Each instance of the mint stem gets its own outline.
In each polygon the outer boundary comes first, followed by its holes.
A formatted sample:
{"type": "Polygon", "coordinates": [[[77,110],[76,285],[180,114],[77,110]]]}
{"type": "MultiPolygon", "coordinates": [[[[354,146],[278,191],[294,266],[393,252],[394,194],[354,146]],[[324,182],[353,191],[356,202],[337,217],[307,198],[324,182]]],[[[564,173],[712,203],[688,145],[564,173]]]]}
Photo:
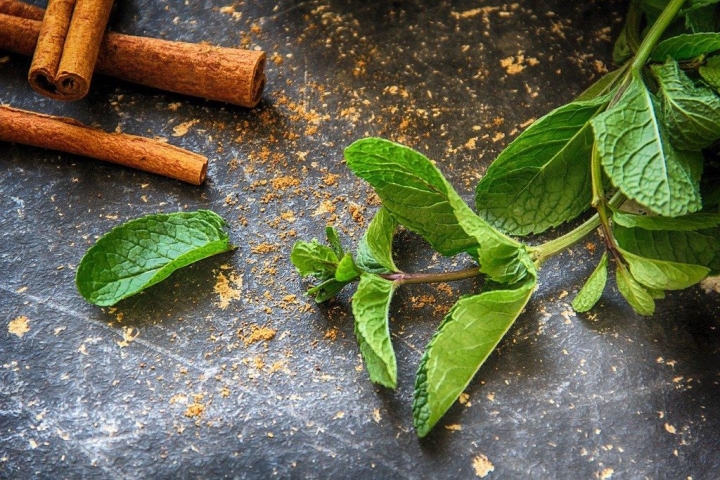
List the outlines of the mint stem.
{"type": "Polygon", "coordinates": [[[632,71],[639,74],[662,35],[670,24],[675,18],[685,1],[686,0],[671,0],[653,25],[650,29],[640,45],[634,58],[631,67],[632,71]]]}
{"type": "Polygon", "coordinates": [[[478,267],[473,267],[466,269],[452,272],[430,273],[404,273],[404,272],[388,274],[381,274],[381,278],[402,284],[435,283],[457,281],[480,276],[481,273],[478,267]]]}
{"type": "MultiPolygon", "coordinates": [[[[601,225],[601,220],[600,215],[596,213],[581,225],[566,234],[538,246],[530,247],[530,251],[533,257],[536,266],[539,266],[550,258],[558,254],[585,238],[601,225]]],[[[619,191],[609,200],[608,204],[617,208],[627,199],[619,191]]]]}

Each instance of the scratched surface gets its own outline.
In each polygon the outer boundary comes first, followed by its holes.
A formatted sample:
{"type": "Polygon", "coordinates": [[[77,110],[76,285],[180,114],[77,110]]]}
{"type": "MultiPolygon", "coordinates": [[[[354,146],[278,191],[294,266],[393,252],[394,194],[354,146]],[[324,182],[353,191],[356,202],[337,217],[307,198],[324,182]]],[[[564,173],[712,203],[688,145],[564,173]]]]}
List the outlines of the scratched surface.
{"type": "MultiPolygon", "coordinates": [[[[186,2],[128,0],[117,4],[110,24],[117,32],[261,49],[268,53],[268,86],[261,105],[253,111],[179,96],[98,77],[85,100],[69,105],[40,98],[25,83],[29,60],[0,52],[0,102],[45,113],[65,115],[107,130],[161,138],[210,157],[207,184],[198,187],[73,156],[16,145],[0,144],[0,478],[266,478],[272,475],[301,478],[564,478],[717,478],[720,473],[717,437],[720,427],[719,293],[696,288],[667,296],[652,319],[639,318],[624,305],[612,284],[592,315],[575,316],[568,304],[600,254],[582,245],[550,262],[540,273],[540,286],[528,308],[468,388],[469,402],[455,405],[427,439],[419,442],[413,431],[410,411],[414,375],[423,347],[454,298],[479,287],[471,280],[447,288],[414,287],[401,290],[393,304],[393,339],[399,362],[399,387],[395,393],[369,384],[354,341],[348,291],[329,305],[317,306],[302,296],[305,287],[287,260],[294,240],[321,237],[327,223],[338,226],[347,246],[354,244],[377,207],[365,185],[351,176],[342,161],[342,148],[355,138],[377,134],[411,145],[432,157],[466,199],[491,160],[528,122],[577,95],[610,64],[611,40],[621,24],[625,4],[617,1],[560,2],[552,1],[359,2],[330,0],[263,2],[206,0],[186,2]],[[116,224],[144,214],[210,208],[228,220],[236,251],[196,263],[145,293],[105,310],[84,303],[74,288],[74,269],[88,246],[116,224]],[[224,276],[238,293],[224,309],[215,285],[224,276]],[[248,334],[260,326],[277,332],[272,340],[249,342],[248,334]]],[[[404,232],[395,244],[402,269],[451,269],[451,261],[435,258],[418,239],[404,232]]]]}

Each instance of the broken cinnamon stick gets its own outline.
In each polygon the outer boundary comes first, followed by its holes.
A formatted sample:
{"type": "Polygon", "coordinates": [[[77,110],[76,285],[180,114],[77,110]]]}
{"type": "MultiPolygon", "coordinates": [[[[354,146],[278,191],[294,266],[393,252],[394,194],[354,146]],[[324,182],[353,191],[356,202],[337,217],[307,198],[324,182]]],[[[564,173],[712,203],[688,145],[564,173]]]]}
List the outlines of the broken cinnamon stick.
{"type": "MultiPolygon", "coordinates": [[[[151,87],[182,94],[253,108],[259,103],[265,83],[265,52],[171,41],[106,32],[101,44],[96,67],[96,72],[151,87]]],[[[0,48],[24,55],[33,55],[42,23],[37,20],[42,9],[35,7],[31,8],[22,2],[15,0],[0,0],[0,48]]]]}
{"type": "Polygon", "coordinates": [[[49,0],[39,34],[28,78],[30,84],[37,92],[54,99],[70,101],[83,98],[89,90],[90,82],[98,56],[100,45],[110,14],[113,0],[49,0]]]}
{"type": "Polygon", "coordinates": [[[17,143],[56,150],[110,162],[165,176],[199,186],[205,180],[208,160],[204,156],[155,140],[126,134],[110,133],[88,127],[72,119],[41,114],[0,105],[0,141],[17,143]]]}

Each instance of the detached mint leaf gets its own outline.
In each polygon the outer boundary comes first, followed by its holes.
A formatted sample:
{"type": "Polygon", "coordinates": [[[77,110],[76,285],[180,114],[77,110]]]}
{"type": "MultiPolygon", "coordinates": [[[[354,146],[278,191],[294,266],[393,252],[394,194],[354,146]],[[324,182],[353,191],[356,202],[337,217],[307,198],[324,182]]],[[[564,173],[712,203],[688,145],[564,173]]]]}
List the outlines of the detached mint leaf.
{"type": "Polygon", "coordinates": [[[720,56],[713,56],[708,59],[705,64],[699,67],[698,72],[704,81],[715,90],[720,92],[720,56]]]}
{"type": "Polygon", "coordinates": [[[462,297],[453,307],[441,324],[426,349],[421,361],[416,379],[413,406],[414,424],[418,437],[424,437],[452,405],[467,386],[481,366],[520,314],[531,296],[536,284],[534,272],[523,284],[514,289],[503,289],[487,291],[477,295],[462,297]]]}
{"type": "Polygon", "coordinates": [[[365,273],[361,276],[357,290],[352,299],[352,309],[355,320],[355,332],[371,381],[390,388],[396,388],[397,378],[397,368],[395,355],[390,338],[389,323],[389,308],[394,290],[395,283],[373,274],[365,273]]]}
{"type": "Polygon", "coordinates": [[[459,225],[453,209],[449,202],[449,195],[454,192],[439,170],[423,155],[411,149],[389,141],[377,138],[367,138],[355,142],[345,150],[345,157],[349,168],[357,175],[371,184],[385,206],[400,223],[423,237],[441,254],[449,256],[477,247],[476,240],[467,235],[459,225]]]}
{"type": "Polygon", "coordinates": [[[665,138],[663,122],[654,109],[654,98],[638,76],[633,76],[631,83],[618,103],[592,120],[595,135],[597,152],[610,179],[626,196],[646,206],[656,213],[666,216],[677,216],[700,210],[701,206],[698,172],[702,170],[702,153],[676,150],[665,138]]]}
{"type": "Polygon", "coordinates": [[[676,148],[683,150],[700,150],[713,144],[720,136],[720,98],[708,87],[697,87],[679,67],[675,60],[670,60],[664,64],[651,66],[653,71],[659,83],[659,92],[661,96],[664,116],[670,140],[676,148]]]}
{"type": "Polygon", "coordinates": [[[374,273],[387,273],[398,272],[399,270],[394,263],[392,255],[392,243],[397,223],[390,213],[386,208],[382,207],[378,211],[370,223],[367,230],[359,243],[356,253],[357,257],[356,260],[359,267],[366,271],[374,273]]]}
{"type": "Polygon", "coordinates": [[[311,242],[299,241],[294,244],[290,257],[291,261],[302,277],[312,276],[323,280],[334,276],[339,262],[339,258],[333,249],[321,244],[315,238],[311,242]]]}
{"type": "Polygon", "coordinates": [[[653,316],[655,309],[655,302],[652,296],[647,289],[637,282],[625,265],[618,263],[616,270],[616,281],[618,289],[621,294],[639,315],[648,316],[653,316]]]}
{"type": "Polygon", "coordinates": [[[116,227],[102,237],[86,252],[77,269],[76,284],[79,292],[88,302],[102,306],[110,306],[147,288],[165,279],[178,269],[210,256],[231,250],[227,234],[223,229],[225,221],[212,211],[200,210],[195,212],[150,215],[133,220],[116,227]]]}
{"type": "Polygon", "coordinates": [[[593,135],[588,121],[606,108],[609,98],[608,94],[588,101],[576,101],[556,109],[532,124],[505,149],[491,165],[476,188],[476,207],[478,214],[493,226],[513,235],[525,235],[531,233],[540,233],[574,218],[590,207],[591,193],[590,163],[593,135]]]}
{"type": "Polygon", "coordinates": [[[668,57],[677,60],[686,60],[709,54],[720,49],[720,33],[696,33],[694,34],[682,34],[667,39],[659,43],[655,48],[650,57],[650,61],[665,62],[668,57]]]}
{"type": "Polygon", "coordinates": [[[637,281],[645,286],[655,290],[677,290],[687,288],[699,282],[707,276],[710,270],[705,266],[659,260],[642,257],[620,248],[620,251],[627,262],[632,275],[637,281]]]}
{"type": "Polygon", "coordinates": [[[603,255],[599,263],[573,301],[572,306],[576,312],[588,312],[598,302],[601,297],[606,285],[608,274],[607,270],[608,260],[608,256],[606,251],[603,255]]]}

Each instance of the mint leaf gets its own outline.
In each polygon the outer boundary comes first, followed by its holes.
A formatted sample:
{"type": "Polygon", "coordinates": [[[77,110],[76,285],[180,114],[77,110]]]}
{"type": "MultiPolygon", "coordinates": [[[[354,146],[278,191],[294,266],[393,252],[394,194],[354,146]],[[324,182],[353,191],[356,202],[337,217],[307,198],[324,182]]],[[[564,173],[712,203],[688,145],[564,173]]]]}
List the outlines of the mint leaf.
{"type": "Polygon", "coordinates": [[[621,294],[629,303],[636,313],[645,316],[653,316],[655,309],[655,303],[649,291],[639,283],[635,279],[625,265],[618,262],[616,270],[616,281],[618,289],[621,294]]]}
{"type": "Polygon", "coordinates": [[[651,66],[659,84],[659,91],[662,101],[665,122],[670,140],[676,148],[683,150],[700,150],[713,144],[720,136],[720,98],[708,87],[697,87],[679,67],[676,61],[670,60],[664,64],[651,66]]]}
{"type": "Polygon", "coordinates": [[[609,96],[605,95],[588,101],[576,101],[554,110],[531,125],[504,150],[491,165],[476,188],[476,207],[478,214],[495,227],[514,235],[525,235],[531,233],[540,233],[574,218],[590,207],[591,193],[590,163],[593,135],[588,121],[607,106],[609,96]]]}
{"type": "Polygon", "coordinates": [[[344,250],[341,244],[339,236],[336,229],[332,227],[328,226],[326,229],[326,236],[329,244],[338,259],[344,257],[344,250]]]}
{"type": "Polygon", "coordinates": [[[321,244],[315,238],[311,242],[299,241],[294,244],[291,254],[290,259],[302,277],[312,276],[324,280],[328,278],[334,277],[337,266],[339,262],[339,258],[333,249],[321,244]]]}
{"type": "Polygon", "coordinates": [[[102,306],[110,306],[147,288],[165,279],[178,269],[210,256],[231,250],[227,234],[223,229],[225,221],[216,214],[207,210],[150,215],[133,220],[114,228],[102,237],[85,254],[79,264],[76,275],[76,284],[79,292],[88,302],[102,306]]]}
{"type": "Polygon", "coordinates": [[[595,132],[596,148],[606,172],[614,184],[628,197],[646,206],[656,213],[667,216],[678,216],[699,210],[701,206],[698,171],[702,169],[702,153],[681,151],[672,147],[665,137],[663,121],[654,109],[654,99],[640,78],[634,75],[630,84],[621,99],[610,109],[594,118],[591,122],[595,132]]]}
{"type": "Polygon", "coordinates": [[[677,60],[688,60],[720,50],[720,33],[695,33],[693,34],[683,34],[671,37],[659,43],[652,52],[650,59],[652,61],[665,62],[668,57],[677,60]]]}
{"type": "Polygon", "coordinates": [[[720,227],[706,228],[713,218],[717,219],[720,215],[714,214],[694,214],[690,216],[673,219],[668,219],[661,217],[639,217],[635,222],[627,220],[633,217],[627,214],[620,216],[616,213],[613,217],[615,221],[613,232],[616,242],[624,250],[646,258],[686,264],[699,265],[709,268],[711,274],[720,273],[720,227]],[[673,225],[672,220],[680,220],[677,225],[673,225]],[[690,217],[700,217],[695,220],[690,217]]]}
{"type": "Polygon", "coordinates": [[[713,56],[708,59],[705,64],[698,68],[698,72],[702,78],[706,83],[717,91],[720,91],[720,56],[713,56]]]}
{"type": "Polygon", "coordinates": [[[608,259],[607,251],[603,255],[599,263],[590,276],[585,284],[575,297],[572,303],[573,309],[577,312],[588,312],[598,302],[605,288],[608,275],[607,271],[608,259]]]}
{"type": "Polygon", "coordinates": [[[476,240],[467,235],[459,225],[453,209],[449,202],[449,194],[454,192],[439,170],[423,155],[407,147],[380,138],[366,138],[355,142],[345,149],[345,157],[349,168],[357,175],[371,184],[382,201],[384,205],[401,224],[426,239],[435,250],[448,257],[478,246],[476,240]]]}
{"type": "Polygon", "coordinates": [[[684,216],[669,218],[669,217],[638,215],[620,211],[613,211],[613,222],[617,225],[628,228],[642,228],[648,230],[665,230],[688,231],[694,231],[714,228],[720,226],[720,214],[706,213],[696,213],[684,216]]]}
{"type": "Polygon", "coordinates": [[[413,406],[414,423],[418,436],[424,437],[452,405],[467,386],[481,366],[520,314],[530,298],[536,283],[536,278],[534,274],[516,289],[503,289],[488,291],[475,295],[462,297],[452,308],[429,343],[422,358],[416,378],[413,406]]]}
{"type": "Polygon", "coordinates": [[[477,216],[460,197],[435,166],[423,155],[399,144],[376,138],[370,138],[354,142],[345,152],[348,165],[355,174],[369,182],[383,201],[384,207],[401,223],[411,230],[423,236],[436,250],[445,255],[453,255],[462,251],[466,251],[476,256],[480,262],[482,271],[500,283],[513,283],[525,275],[525,267],[520,259],[526,252],[520,244],[502,235],[477,216]]]}
{"type": "Polygon", "coordinates": [[[390,213],[386,208],[382,207],[377,212],[370,223],[367,230],[358,245],[356,253],[356,260],[359,267],[366,271],[374,273],[384,273],[399,272],[398,268],[395,266],[392,255],[392,242],[397,223],[390,213]]]}
{"type": "Polygon", "coordinates": [[[357,290],[352,298],[352,309],[355,320],[355,332],[362,355],[367,367],[368,373],[372,382],[391,388],[396,388],[397,378],[397,368],[395,355],[390,338],[388,313],[395,284],[376,275],[365,273],[361,277],[357,290]]]}
{"type": "Polygon", "coordinates": [[[348,283],[339,281],[334,278],[330,278],[323,281],[318,285],[309,289],[306,294],[314,298],[316,303],[322,303],[336,296],[348,283]]]}
{"type": "Polygon", "coordinates": [[[355,263],[351,254],[347,253],[342,258],[338,264],[337,268],[335,272],[335,279],[339,282],[349,282],[359,277],[362,272],[358,269],[355,263]]]}
{"type": "Polygon", "coordinates": [[[700,265],[696,265],[652,259],[640,256],[619,248],[619,249],[628,265],[633,277],[640,283],[647,287],[657,290],[677,290],[689,287],[699,282],[707,276],[710,270],[706,267],[700,265]]]}

